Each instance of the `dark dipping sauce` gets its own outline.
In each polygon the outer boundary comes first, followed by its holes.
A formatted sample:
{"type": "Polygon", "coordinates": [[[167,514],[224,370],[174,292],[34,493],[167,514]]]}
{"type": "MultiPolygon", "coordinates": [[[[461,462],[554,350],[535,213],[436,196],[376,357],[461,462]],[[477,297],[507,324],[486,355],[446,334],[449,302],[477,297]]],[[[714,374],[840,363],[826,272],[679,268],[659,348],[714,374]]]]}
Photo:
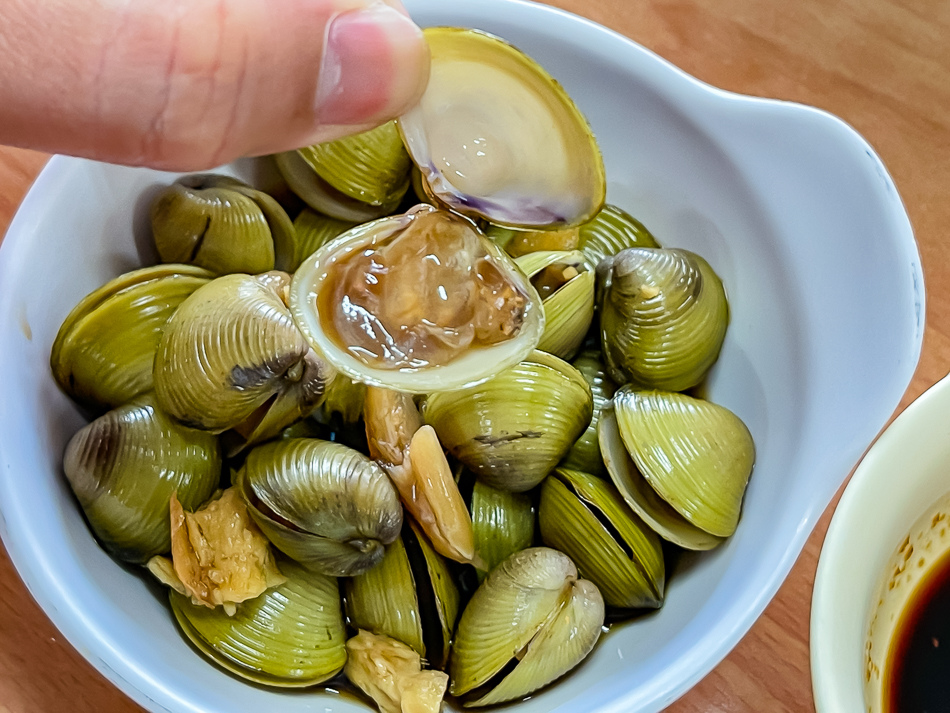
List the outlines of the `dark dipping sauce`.
{"type": "Polygon", "coordinates": [[[884,669],[884,691],[885,713],[950,713],[950,555],[944,555],[918,585],[901,614],[890,645],[884,669]]]}

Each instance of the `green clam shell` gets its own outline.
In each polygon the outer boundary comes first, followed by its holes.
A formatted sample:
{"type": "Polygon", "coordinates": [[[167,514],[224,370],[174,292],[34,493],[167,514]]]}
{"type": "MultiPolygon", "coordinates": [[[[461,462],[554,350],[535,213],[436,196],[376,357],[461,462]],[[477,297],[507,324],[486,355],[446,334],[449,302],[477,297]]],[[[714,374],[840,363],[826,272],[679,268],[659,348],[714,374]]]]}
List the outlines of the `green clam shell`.
{"type": "Polygon", "coordinates": [[[490,705],[522,697],[560,677],[578,664],[590,652],[600,635],[605,615],[603,599],[595,584],[578,578],[576,567],[567,555],[549,548],[539,547],[526,549],[512,555],[492,571],[475,593],[461,616],[453,646],[450,666],[451,690],[467,706],[490,705]]]}
{"type": "Polygon", "coordinates": [[[505,370],[481,384],[456,391],[431,394],[423,401],[422,413],[426,422],[434,427],[444,448],[450,452],[482,481],[494,487],[515,492],[523,492],[537,485],[565,455],[590,422],[593,404],[590,388],[584,378],[569,364],[547,353],[534,351],[528,359],[505,370]]]}
{"type": "Polygon", "coordinates": [[[403,516],[402,507],[395,489],[388,477],[375,462],[357,451],[336,443],[314,439],[286,439],[262,445],[251,450],[234,480],[254,520],[275,547],[310,569],[333,576],[349,576],[361,573],[374,566],[384,557],[384,547],[399,535],[403,516]]]}
{"type": "Polygon", "coordinates": [[[742,499],[754,465],[755,449],[751,434],[739,417],[724,407],[680,393],[635,390],[625,385],[614,395],[614,408],[620,435],[638,469],[656,492],[690,523],[717,537],[727,537],[734,532],[738,523],[742,499]]]}
{"type": "Polygon", "coordinates": [[[67,444],[63,462],[64,471],[93,531],[105,549],[123,561],[141,563],[170,549],[169,499],[174,492],[186,510],[193,511],[208,499],[218,485],[221,469],[221,457],[216,437],[208,433],[183,427],[156,407],[151,394],[146,394],[101,416],[78,431],[67,444]]]}
{"type": "Polygon", "coordinates": [[[408,519],[403,526],[403,535],[388,546],[381,562],[366,572],[345,581],[347,614],[353,626],[399,640],[412,648],[434,668],[443,669],[448,661],[451,638],[459,612],[460,597],[444,559],[434,550],[419,527],[408,519]]]}
{"type": "Polygon", "coordinates": [[[351,379],[347,375],[338,373],[326,386],[324,400],[315,416],[324,423],[332,423],[334,416],[338,417],[345,425],[351,426],[357,424],[363,416],[363,408],[367,387],[365,383],[351,379]]]}
{"type": "Polygon", "coordinates": [[[400,201],[409,188],[411,160],[404,147],[394,122],[390,121],[374,129],[335,140],[302,148],[297,151],[311,168],[327,183],[342,194],[366,204],[374,206],[384,206],[400,201]]]}
{"type": "Polygon", "coordinates": [[[523,231],[514,228],[510,228],[489,223],[482,221],[483,226],[482,229],[486,236],[502,248],[506,247],[514,237],[523,231]]]}
{"type": "MultiPolygon", "coordinates": [[[[516,552],[531,546],[534,536],[536,515],[533,500],[529,494],[511,492],[493,487],[475,479],[471,484],[471,497],[467,498],[472,521],[477,576],[480,582],[497,565],[516,552]]],[[[474,477],[463,472],[462,477],[474,477]]]]}
{"type": "Polygon", "coordinates": [[[253,433],[265,418],[264,429],[255,435],[260,438],[276,435],[282,428],[312,411],[320,401],[329,370],[313,352],[296,326],[280,295],[281,273],[269,273],[257,278],[246,275],[229,275],[218,278],[200,288],[182,303],[165,327],[154,361],[154,383],[159,405],[186,425],[216,432],[232,428],[250,419],[254,422],[246,430],[253,433]],[[259,410],[284,391],[291,395],[271,405],[279,407],[270,419],[259,410]]]}
{"type": "Polygon", "coordinates": [[[293,192],[315,211],[340,220],[361,223],[394,213],[410,185],[410,162],[392,122],[372,130],[333,141],[277,154],[274,157],[278,169],[293,192]]]}
{"type": "Polygon", "coordinates": [[[183,178],[167,187],[156,196],[151,206],[151,226],[156,247],[163,262],[187,263],[200,266],[219,274],[243,272],[258,273],[274,269],[276,253],[286,252],[293,243],[294,230],[293,225],[283,208],[270,196],[230,177],[210,174],[200,174],[183,178]]]}
{"type": "Polygon", "coordinates": [[[536,251],[516,258],[515,263],[532,280],[548,267],[562,264],[574,267],[579,273],[542,300],[545,319],[545,327],[537,348],[566,360],[573,358],[588,333],[594,313],[595,274],[581,251],[536,251]]]}
{"type": "Polygon", "coordinates": [[[188,597],[170,589],[170,604],[175,617],[183,632],[199,651],[219,666],[241,677],[260,684],[279,687],[302,687],[315,685],[328,680],[341,671],[346,661],[345,641],[346,635],[337,581],[333,578],[309,571],[292,561],[280,559],[277,565],[287,581],[251,600],[238,604],[236,613],[230,617],[222,609],[193,604],[188,597]]]}
{"type": "Polygon", "coordinates": [[[596,584],[608,605],[626,608],[657,608],[662,604],[665,578],[664,560],[659,537],[626,504],[613,485],[589,474],[559,467],[542,485],[539,518],[542,539],[546,544],[567,554],[577,565],[579,574],[596,584]]]}
{"type": "Polygon", "coordinates": [[[598,436],[603,458],[611,479],[627,504],[655,531],[663,538],[685,549],[696,550],[710,550],[723,542],[724,538],[713,535],[692,524],[657,494],[640,472],[628,453],[621,437],[613,406],[609,405],[602,410],[598,428],[598,436]]]}
{"type": "Polygon", "coordinates": [[[607,203],[594,218],[579,228],[579,249],[585,254],[591,265],[596,267],[606,257],[610,257],[627,248],[640,247],[658,248],[659,246],[654,237],[644,225],[623,210],[607,203]]]}
{"type": "Polygon", "coordinates": [[[598,266],[598,274],[602,279],[600,320],[601,342],[605,362],[612,377],[618,383],[632,382],[645,387],[674,391],[684,390],[698,384],[718,357],[728,325],[728,305],[721,281],[704,259],[690,251],[674,249],[630,248],[604,261],[598,266]]]}
{"type": "Polygon", "coordinates": [[[286,263],[276,265],[280,269],[293,273],[302,262],[319,248],[356,225],[354,221],[336,219],[319,213],[306,207],[298,215],[294,221],[295,237],[292,254],[286,263]]]}
{"type": "Polygon", "coordinates": [[[52,347],[50,361],[53,374],[61,388],[80,403],[98,411],[126,403],[137,395],[152,389],[152,371],[154,356],[166,322],[185,299],[214,276],[208,271],[188,265],[162,265],[134,271],[116,278],[83,299],[72,311],[62,325],[52,347]]]}
{"type": "Polygon", "coordinates": [[[566,467],[599,476],[606,476],[606,469],[601,454],[597,436],[597,427],[601,412],[610,402],[617,387],[607,374],[597,351],[585,351],[571,363],[584,377],[591,389],[593,397],[593,413],[590,424],[573,445],[562,464],[566,467]]]}

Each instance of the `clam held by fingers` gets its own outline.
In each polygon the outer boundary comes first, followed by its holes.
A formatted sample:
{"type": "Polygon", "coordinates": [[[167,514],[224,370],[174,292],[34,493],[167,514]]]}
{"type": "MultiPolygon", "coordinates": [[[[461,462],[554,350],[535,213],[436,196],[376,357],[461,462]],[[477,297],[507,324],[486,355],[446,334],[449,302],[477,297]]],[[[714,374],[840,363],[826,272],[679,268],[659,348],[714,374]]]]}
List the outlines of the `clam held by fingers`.
{"type": "Polygon", "coordinates": [[[558,228],[581,224],[594,216],[604,202],[606,185],[603,161],[589,125],[562,87],[536,62],[499,38],[479,31],[438,26],[424,31],[431,53],[431,71],[427,88],[418,104],[397,120],[399,131],[432,199],[456,212],[512,227],[558,228]]]}
{"type": "Polygon", "coordinates": [[[253,519],[275,547],[314,571],[334,576],[351,576],[368,570],[383,558],[384,548],[399,535],[403,513],[395,488],[377,464],[357,451],[337,443],[306,438],[276,441],[253,448],[233,479],[253,519]]]}
{"type": "Polygon", "coordinates": [[[345,375],[369,384],[411,393],[458,389],[487,379],[494,373],[523,359],[537,344],[545,323],[537,292],[501,249],[485,238],[468,219],[421,204],[402,215],[393,216],[356,227],[319,249],[295,273],[289,294],[293,318],[314,348],[345,375]]]}

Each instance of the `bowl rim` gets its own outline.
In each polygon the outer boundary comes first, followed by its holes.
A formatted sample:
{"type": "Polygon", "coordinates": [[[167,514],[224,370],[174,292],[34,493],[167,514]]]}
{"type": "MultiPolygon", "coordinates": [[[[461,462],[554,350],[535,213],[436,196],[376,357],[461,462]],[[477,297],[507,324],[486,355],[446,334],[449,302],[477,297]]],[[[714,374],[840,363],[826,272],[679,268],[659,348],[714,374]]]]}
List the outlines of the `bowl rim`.
{"type": "MultiPolygon", "coordinates": [[[[891,198],[889,212],[896,226],[893,236],[911,268],[918,307],[918,321],[913,344],[903,345],[903,373],[893,381],[903,384],[900,395],[887,395],[893,412],[916,367],[922,347],[924,303],[923,278],[919,256],[907,214],[884,164],[864,138],[842,120],[823,110],[792,102],[741,95],[718,88],[698,79],[629,38],[589,20],[560,9],[521,0],[405,0],[409,11],[454,8],[483,16],[494,11],[516,22],[528,19],[549,25],[553,31],[589,34],[596,55],[622,57],[627,64],[635,64],[663,79],[672,94],[699,102],[715,99],[734,109],[762,108],[836,125],[838,132],[872,160],[867,169],[883,179],[877,190],[891,198]]],[[[83,656],[107,678],[139,704],[151,710],[197,710],[101,639],[99,630],[66,598],[53,573],[31,561],[29,543],[21,536],[19,514],[0,516],[0,535],[18,573],[45,614],[83,656]]],[[[767,606],[792,567],[812,529],[848,472],[843,472],[824,497],[812,501],[773,567],[755,578],[755,594],[742,599],[742,613],[730,622],[725,620],[711,627],[702,643],[681,665],[690,669],[690,675],[682,676],[682,669],[656,677],[638,699],[623,695],[602,707],[600,711],[658,710],[672,703],[705,676],[731,651],[767,606]]],[[[46,165],[16,213],[0,250],[0,284],[4,280],[10,261],[4,258],[30,229],[33,214],[41,209],[42,195],[62,186],[79,159],[56,156],[46,165]]],[[[5,500],[10,484],[0,471],[0,504],[5,500]]]]}

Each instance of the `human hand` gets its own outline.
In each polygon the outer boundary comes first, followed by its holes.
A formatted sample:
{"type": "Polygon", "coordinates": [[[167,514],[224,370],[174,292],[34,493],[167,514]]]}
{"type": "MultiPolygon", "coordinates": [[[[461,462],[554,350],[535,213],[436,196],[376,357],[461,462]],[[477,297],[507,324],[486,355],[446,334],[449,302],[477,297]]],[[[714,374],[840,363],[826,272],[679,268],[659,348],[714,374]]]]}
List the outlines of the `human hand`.
{"type": "Polygon", "coordinates": [[[0,25],[0,143],[88,157],[111,162],[185,171],[206,169],[245,155],[261,155],[324,141],[370,128],[405,112],[419,97],[429,76],[428,48],[398,0],[165,0],[156,3],[143,0],[6,0],[0,25]]]}

